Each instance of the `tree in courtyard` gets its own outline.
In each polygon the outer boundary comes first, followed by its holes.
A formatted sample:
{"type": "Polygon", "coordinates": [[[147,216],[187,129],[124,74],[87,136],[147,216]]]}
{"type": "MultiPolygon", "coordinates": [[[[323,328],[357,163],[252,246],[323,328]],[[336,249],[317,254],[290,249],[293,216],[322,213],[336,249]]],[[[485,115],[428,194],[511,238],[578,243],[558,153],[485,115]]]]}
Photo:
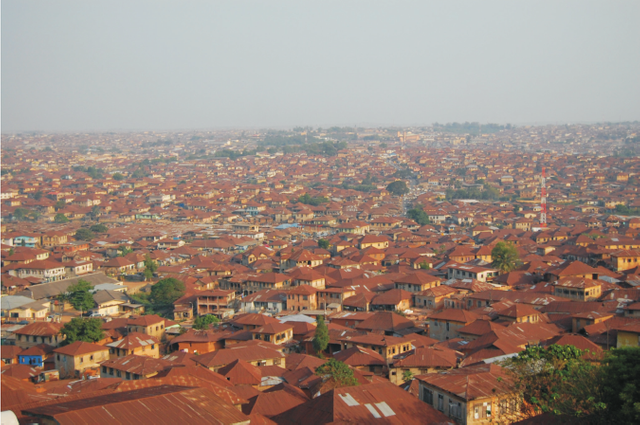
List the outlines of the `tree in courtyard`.
{"type": "Polygon", "coordinates": [[[66,292],[60,295],[59,298],[63,301],[69,302],[75,309],[82,312],[90,309],[94,307],[94,301],[93,296],[90,292],[93,288],[90,283],[82,279],[80,279],[77,283],[73,284],[68,287],[66,292]]]}
{"type": "Polygon", "coordinates": [[[59,213],[55,215],[54,220],[55,223],[68,223],[69,221],[69,220],[64,214],[60,213],[59,213]]]}
{"type": "Polygon", "coordinates": [[[24,208],[16,208],[12,214],[12,216],[14,219],[22,221],[22,220],[26,220],[27,216],[28,216],[29,210],[28,210],[24,208]]]}
{"type": "Polygon", "coordinates": [[[118,256],[124,257],[129,254],[133,252],[133,249],[130,247],[126,245],[122,245],[118,247],[118,256]]]}
{"type": "Polygon", "coordinates": [[[154,305],[169,305],[184,295],[185,291],[185,287],[184,283],[177,279],[173,278],[166,278],[159,281],[151,287],[150,300],[154,305]]]}
{"type": "Polygon", "coordinates": [[[349,366],[344,363],[333,358],[331,358],[324,364],[316,368],[315,374],[322,377],[325,382],[330,381],[334,389],[335,388],[354,386],[360,385],[354,376],[353,371],[349,366]]]}
{"type": "Polygon", "coordinates": [[[326,250],[329,249],[330,245],[330,244],[329,240],[321,238],[321,239],[318,240],[318,246],[321,248],[326,250]]]}
{"type": "Polygon", "coordinates": [[[117,172],[113,174],[112,177],[114,180],[119,181],[124,180],[125,176],[118,172],[117,172]]]}
{"type": "Polygon", "coordinates": [[[329,336],[328,329],[324,321],[324,317],[319,315],[316,320],[317,324],[313,340],[313,347],[318,356],[322,358],[324,352],[328,346],[329,342],[329,336]]]}
{"type": "Polygon", "coordinates": [[[426,213],[421,205],[416,205],[415,207],[407,211],[407,216],[413,220],[417,223],[421,225],[425,225],[430,223],[429,217],[427,213],[426,213]]]}
{"type": "Polygon", "coordinates": [[[409,193],[409,189],[406,184],[406,182],[398,180],[389,184],[386,189],[387,191],[396,196],[401,196],[406,194],[409,193]]]}
{"type": "Polygon", "coordinates": [[[108,227],[106,225],[102,224],[95,224],[90,227],[90,230],[95,233],[104,233],[108,231],[108,227]]]}
{"type": "Polygon", "coordinates": [[[65,207],[66,205],[65,201],[63,200],[59,200],[55,203],[54,207],[56,211],[65,207]]]}
{"type": "Polygon", "coordinates": [[[491,252],[493,266],[503,272],[509,272],[515,269],[520,263],[520,259],[516,246],[509,242],[507,243],[501,241],[497,243],[491,252]]]}
{"type": "Polygon", "coordinates": [[[221,320],[214,315],[212,314],[208,314],[206,315],[200,316],[195,319],[193,326],[194,329],[202,330],[203,329],[208,329],[211,323],[212,324],[218,324],[221,320]]]}
{"type": "Polygon", "coordinates": [[[150,254],[146,254],[144,262],[145,267],[144,274],[146,279],[148,280],[152,278],[153,278],[154,273],[157,271],[158,267],[157,263],[153,261],[149,255],[150,254]]]}
{"type": "Polygon", "coordinates": [[[65,337],[63,344],[67,345],[77,341],[93,343],[100,341],[104,338],[104,334],[101,328],[102,324],[102,320],[95,318],[88,319],[78,318],[73,318],[70,322],[66,323],[61,330],[61,332],[65,337]]]}
{"type": "Polygon", "coordinates": [[[77,230],[75,235],[74,236],[76,240],[90,241],[91,240],[95,237],[94,233],[89,229],[85,228],[81,228],[77,230]]]}

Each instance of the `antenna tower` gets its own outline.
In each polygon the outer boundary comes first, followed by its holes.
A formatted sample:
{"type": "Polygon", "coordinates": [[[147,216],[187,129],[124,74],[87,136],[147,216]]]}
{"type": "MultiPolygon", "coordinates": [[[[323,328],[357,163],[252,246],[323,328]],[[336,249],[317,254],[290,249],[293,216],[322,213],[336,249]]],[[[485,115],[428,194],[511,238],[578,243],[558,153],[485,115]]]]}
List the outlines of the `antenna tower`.
{"type": "Polygon", "coordinates": [[[541,205],[540,222],[540,226],[544,228],[547,227],[547,203],[546,184],[545,171],[545,167],[542,167],[541,184],[541,205]]]}

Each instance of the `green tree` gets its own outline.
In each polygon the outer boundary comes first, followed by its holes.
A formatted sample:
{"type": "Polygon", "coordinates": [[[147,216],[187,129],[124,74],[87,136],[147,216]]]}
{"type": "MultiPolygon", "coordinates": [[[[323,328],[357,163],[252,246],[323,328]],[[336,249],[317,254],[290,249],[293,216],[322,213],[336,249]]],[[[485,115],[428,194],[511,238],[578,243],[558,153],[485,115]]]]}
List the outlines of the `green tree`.
{"type": "Polygon", "coordinates": [[[202,330],[203,329],[208,329],[210,324],[218,324],[221,320],[214,315],[212,314],[208,314],[206,315],[200,316],[195,319],[193,326],[194,329],[202,330]]]}
{"type": "Polygon", "coordinates": [[[421,205],[417,205],[417,206],[407,211],[407,216],[413,220],[417,223],[421,225],[425,225],[430,223],[429,217],[427,213],[426,213],[421,205]]]}
{"type": "Polygon", "coordinates": [[[68,287],[66,292],[59,296],[62,301],[68,301],[77,311],[87,311],[95,306],[92,294],[90,292],[93,288],[90,283],[82,279],[81,279],[75,284],[73,284],[68,287]]]}
{"type": "Polygon", "coordinates": [[[600,371],[603,400],[607,407],[605,417],[612,423],[640,423],[640,347],[613,348],[605,359],[604,364],[600,371]]]}
{"type": "Polygon", "coordinates": [[[77,230],[75,235],[74,236],[76,240],[90,241],[91,240],[95,237],[94,233],[89,229],[85,228],[81,228],[77,230]]]}
{"type": "Polygon", "coordinates": [[[144,262],[145,267],[144,274],[146,279],[148,280],[152,278],[153,278],[154,273],[157,271],[158,267],[157,263],[153,261],[149,255],[150,254],[146,254],[144,262]]]}
{"type": "Polygon", "coordinates": [[[353,371],[349,366],[344,363],[333,358],[331,358],[324,364],[316,368],[315,374],[319,376],[323,377],[323,381],[333,381],[334,387],[335,388],[354,386],[360,385],[354,376],[353,371]]]}
{"type": "Polygon", "coordinates": [[[414,378],[414,374],[410,371],[412,370],[405,370],[403,373],[402,379],[406,382],[406,381],[410,381],[414,378]]]}
{"type": "Polygon", "coordinates": [[[405,194],[409,193],[409,189],[407,186],[405,181],[401,181],[399,180],[389,184],[386,189],[388,191],[392,194],[396,196],[401,196],[405,194]]]}
{"type": "Polygon", "coordinates": [[[169,305],[184,295],[185,291],[185,286],[183,282],[174,278],[166,278],[159,281],[151,287],[150,301],[154,304],[161,305],[169,305]]]}
{"type": "Polygon", "coordinates": [[[145,174],[141,167],[139,168],[133,172],[131,176],[132,178],[137,179],[143,178],[145,174]]]}
{"type": "Polygon", "coordinates": [[[497,243],[491,251],[493,266],[503,272],[509,272],[515,269],[520,263],[519,255],[516,246],[509,242],[507,243],[501,241],[497,243]]]}
{"type": "Polygon", "coordinates": [[[321,238],[321,239],[318,240],[318,246],[321,248],[326,250],[329,249],[330,245],[330,244],[329,240],[321,238]]]}
{"type": "Polygon", "coordinates": [[[518,356],[504,361],[503,365],[513,379],[513,384],[515,389],[525,401],[539,413],[548,412],[557,415],[566,415],[576,417],[596,417],[602,413],[605,407],[601,400],[597,383],[598,379],[599,367],[596,362],[592,362],[589,357],[595,355],[587,350],[582,350],[570,345],[563,346],[554,344],[546,348],[538,346],[532,346],[520,352],[518,356]]]}
{"type": "Polygon", "coordinates": [[[77,341],[80,341],[92,343],[100,341],[104,338],[104,334],[101,328],[102,324],[102,320],[95,318],[87,319],[77,318],[73,318],[70,322],[66,323],[61,330],[62,335],[66,337],[62,344],[67,345],[77,341]]]}
{"type": "Polygon", "coordinates": [[[66,206],[66,202],[63,200],[59,200],[55,203],[54,207],[56,211],[65,207],[66,206]]]}
{"type": "Polygon", "coordinates": [[[55,223],[65,223],[69,222],[69,220],[64,214],[60,213],[59,213],[55,215],[54,220],[55,223]]]}
{"type": "Polygon", "coordinates": [[[95,233],[104,233],[108,231],[108,227],[106,225],[102,224],[95,224],[90,227],[90,230],[95,233]]]}
{"type": "Polygon", "coordinates": [[[13,213],[12,215],[14,219],[22,221],[27,219],[29,212],[30,211],[24,208],[16,208],[13,213]]]}
{"type": "Polygon", "coordinates": [[[312,197],[306,193],[305,194],[301,196],[298,198],[298,202],[309,205],[316,206],[320,205],[320,204],[329,202],[328,198],[324,197],[312,197]]]}
{"type": "Polygon", "coordinates": [[[112,175],[113,180],[120,181],[125,179],[125,176],[122,174],[118,172],[117,172],[112,175]]]}
{"type": "Polygon", "coordinates": [[[126,245],[122,245],[118,247],[118,256],[124,257],[129,254],[133,252],[133,249],[130,247],[126,245]]]}
{"type": "Polygon", "coordinates": [[[42,198],[43,194],[43,192],[42,191],[38,191],[33,194],[33,198],[38,201],[42,198]]]}
{"type": "Polygon", "coordinates": [[[419,263],[419,265],[420,269],[425,270],[429,270],[431,267],[429,263],[425,260],[423,262],[419,263]]]}
{"type": "Polygon", "coordinates": [[[329,336],[328,329],[324,321],[324,317],[319,315],[316,320],[317,324],[313,340],[313,347],[316,352],[318,356],[322,358],[324,350],[328,347],[329,341],[329,336]]]}
{"type": "Polygon", "coordinates": [[[101,214],[101,210],[100,206],[96,205],[94,205],[90,213],[92,219],[95,220],[96,220],[99,215],[101,214]]]}

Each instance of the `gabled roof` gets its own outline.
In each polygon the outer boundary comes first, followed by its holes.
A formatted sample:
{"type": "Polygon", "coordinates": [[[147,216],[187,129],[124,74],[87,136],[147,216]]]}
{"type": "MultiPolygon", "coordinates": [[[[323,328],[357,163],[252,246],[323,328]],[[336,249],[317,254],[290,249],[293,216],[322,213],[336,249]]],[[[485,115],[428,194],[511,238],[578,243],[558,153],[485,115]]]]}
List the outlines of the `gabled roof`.
{"type": "Polygon", "coordinates": [[[452,368],[456,367],[458,359],[462,357],[462,354],[453,350],[443,347],[437,347],[433,346],[427,347],[417,348],[404,358],[393,361],[393,367],[436,368],[452,368]]]}
{"type": "Polygon", "coordinates": [[[136,317],[131,318],[127,321],[127,325],[136,326],[141,326],[145,327],[154,325],[162,323],[165,323],[165,319],[157,315],[153,314],[154,315],[147,315],[136,317]]]}
{"type": "Polygon", "coordinates": [[[458,309],[446,309],[442,311],[429,316],[429,320],[441,320],[457,322],[464,323],[470,323],[478,319],[479,317],[478,315],[472,312],[466,310],[458,309]]]}
{"type": "Polygon", "coordinates": [[[414,322],[398,314],[391,312],[376,312],[370,317],[364,320],[355,327],[357,329],[371,331],[396,331],[413,327],[415,326],[414,322]]]}
{"type": "Polygon", "coordinates": [[[488,333],[494,330],[499,329],[504,329],[505,326],[486,320],[480,319],[458,329],[457,332],[464,334],[480,336],[488,333]]]}
{"type": "Polygon", "coordinates": [[[335,388],[311,400],[272,418],[277,424],[290,425],[297,425],[303,423],[307,425],[317,425],[331,423],[359,423],[363,424],[378,423],[396,423],[409,425],[418,424],[438,424],[451,422],[449,418],[432,407],[412,396],[400,388],[388,382],[350,387],[335,388]]]}
{"type": "Polygon", "coordinates": [[[240,385],[244,384],[253,385],[260,385],[262,374],[259,368],[250,364],[243,360],[238,359],[218,370],[218,373],[223,376],[234,385],[240,385]]]}
{"type": "Polygon", "coordinates": [[[109,349],[104,346],[99,345],[85,342],[81,341],[77,341],[65,346],[57,348],[53,351],[56,353],[71,356],[75,356],[98,352],[101,351],[108,351],[109,349]]]}
{"type": "Polygon", "coordinates": [[[335,353],[334,354],[334,358],[350,366],[386,366],[386,360],[378,353],[372,350],[357,346],[335,353]]]}
{"type": "Polygon", "coordinates": [[[161,359],[155,359],[147,356],[129,355],[128,356],[117,358],[103,362],[102,365],[111,368],[122,371],[144,376],[159,372],[173,364],[171,362],[161,359]]]}
{"type": "Polygon", "coordinates": [[[18,335],[41,336],[53,336],[58,335],[63,327],[63,325],[58,323],[48,322],[34,322],[19,329],[13,332],[18,335]]]}
{"type": "Polygon", "coordinates": [[[265,391],[249,399],[249,403],[242,406],[242,412],[248,415],[257,413],[269,418],[285,412],[309,400],[299,389],[297,392],[286,390],[279,390],[275,391],[265,391]]]}
{"type": "Polygon", "coordinates": [[[236,360],[241,359],[247,362],[278,358],[284,358],[284,355],[279,351],[273,348],[274,344],[259,342],[248,345],[244,345],[236,344],[230,348],[223,349],[197,356],[194,360],[198,363],[206,367],[224,366],[236,360]]]}
{"type": "Polygon", "coordinates": [[[235,325],[239,325],[258,326],[258,327],[273,323],[274,324],[279,324],[280,322],[276,319],[272,317],[265,315],[257,313],[250,313],[246,314],[240,315],[233,319],[231,323],[235,325]]]}
{"type": "Polygon", "coordinates": [[[422,375],[415,377],[433,387],[438,388],[454,395],[468,401],[477,399],[490,398],[498,396],[502,394],[508,394],[513,391],[511,377],[499,366],[490,364],[450,370],[436,374],[422,375]]]}
{"type": "Polygon", "coordinates": [[[249,418],[208,389],[169,385],[163,385],[122,392],[114,392],[62,402],[58,399],[55,403],[43,406],[26,409],[23,413],[29,416],[43,417],[59,423],[140,423],[144,422],[155,423],[210,423],[241,424],[248,423],[249,418]],[[144,412],[143,418],[135,419],[135,412],[144,412]]]}
{"type": "Polygon", "coordinates": [[[159,340],[153,336],[136,332],[131,332],[126,336],[122,339],[111,343],[106,344],[107,346],[120,349],[128,350],[132,350],[136,348],[150,346],[154,345],[159,344],[159,340]]]}

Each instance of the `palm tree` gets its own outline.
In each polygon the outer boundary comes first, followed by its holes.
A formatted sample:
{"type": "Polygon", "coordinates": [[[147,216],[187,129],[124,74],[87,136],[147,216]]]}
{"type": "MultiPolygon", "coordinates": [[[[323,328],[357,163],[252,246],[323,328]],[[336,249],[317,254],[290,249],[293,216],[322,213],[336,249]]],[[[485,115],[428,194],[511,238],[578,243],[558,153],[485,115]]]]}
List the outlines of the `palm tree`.
{"type": "Polygon", "coordinates": [[[493,267],[494,267],[503,272],[509,272],[515,269],[520,263],[519,255],[516,246],[509,242],[498,242],[492,250],[491,254],[493,262],[493,267]]]}

